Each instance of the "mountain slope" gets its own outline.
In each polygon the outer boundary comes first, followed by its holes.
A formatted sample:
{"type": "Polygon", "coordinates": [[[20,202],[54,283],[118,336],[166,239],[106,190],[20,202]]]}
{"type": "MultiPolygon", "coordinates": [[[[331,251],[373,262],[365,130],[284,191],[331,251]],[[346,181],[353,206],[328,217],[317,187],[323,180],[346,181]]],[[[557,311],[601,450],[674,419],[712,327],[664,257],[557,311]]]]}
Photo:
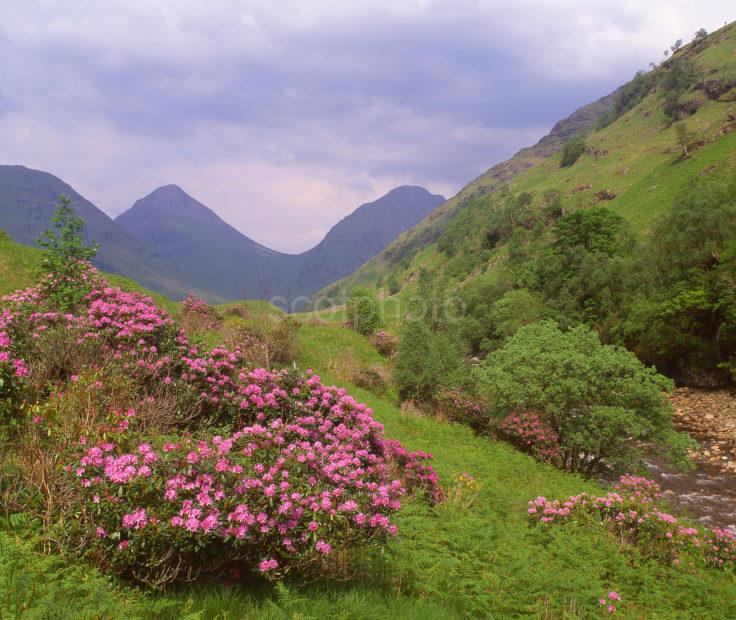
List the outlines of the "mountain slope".
{"type": "Polygon", "coordinates": [[[156,247],[165,258],[178,266],[187,276],[189,281],[198,285],[206,284],[224,300],[253,297],[259,297],[268,292],[261,280],[280,275],[289,256],[264,247],[242,234],[219,218],[215,213],[174,184],[155,189],[151,194],[139,200],[128,210],[116,218],[115,222],[133,236],[145,243],[156,247]]]}
{"type": "MultiPolygon", "coordinates": [[[[50,221],[54,211],[54,205],[61,193],[69,197],[76,212],[85,219],[85,228],[88,241],[97,241],[101,247],[93,263],[103,270],[129,277],[146,287],[173,297],[183,297],[190,289],[185,283],[185,276],[153,249],[132,236],[89,201],[75,191],[71,186],[49,173],[18,166],[1,165],[0,170],[0,228],[8,232],[15,241],[28,245],[35,245],[42,232],[50,227],[50,221]]],[[[209,294],[209,288],[195,289],[202,294],[209,294]]]]}
{"type": "Polygon", "coordinates": [[[563,209],[567,211],[604,201],[608,207],[628,219],[636,231],[642,232],[671,204],[677,192],[702,176],[723,174],[734,167],[736,95],[736,29],[732,23],[700,41],[684,47],[648,75],[651,86],[639,103],[625,110],[606,127],[596,130],[597,121],[612,110],[619,94],[626,94],[631,83],[623,86],[610,95],[578,110],[555,126],[537,145],[522,150],[511,159],[495,166],[474,180],[417,226],[401,236],[381,253],[343,280],[318,292],[313,299],[340,301],[348,289],[357,284],[374,286],[389,273],[394,273],[403,285],[403,294],[411,293],[421,268],[435,275],[447,274],[459,283],[493,267],[488,260],[497,261],[504,249],[496,246],[492,256],[484,255],[483,236],[487,232],[489,217],[501,204],[500,194],[528,192],[532,195],[532,210],[543,208],[545,191],[561,193],[563,209]],[[694,64],[700,76],[677,101],[677,112],[700,143],[691,158],[678,163],[678,140],[674,124],[665,114],[667,73],[680,61],[694,64]],[[571,168],[561,168],[558,154],[569,137],[586,128],[589,132],[586,151],[571,168]],[[453,225],[457,221],[457,241],[453,257],[441,250],[438,241],[453,225]]]}
{"type": "Polygon", "coordinates": [[[422,188],[407,186],[396,188],[374,202],[365,204],[334,226],[317,246],[301,254],[291,255],[270,250],[247,237],[222,220],[211,210],[174,184],[158,189],[138,201],[127,211],[116,218],[115,222],[141,241],[156,248],[165,259],[178,266],[192,282],[201,287],[209,287],[224,299],[283,297],[287,303],[299,296],[309,295],[319,288],[348,274],[380,251],[399,234],[419,221],[445,199],[422,188]]]}
{"type": "Polygon", "coordinates": [[[379,253],[400,234],[418,223],[434,209],[445,201],[444,197],[432,194],[423,188],[414,186],[402,186],[392,190],[374,202],[364,204],[334,226],[317,246],[298,256],[299,268],[295,289],[300,295],[308,294],[351,273],[367,260],[379,253]]]}

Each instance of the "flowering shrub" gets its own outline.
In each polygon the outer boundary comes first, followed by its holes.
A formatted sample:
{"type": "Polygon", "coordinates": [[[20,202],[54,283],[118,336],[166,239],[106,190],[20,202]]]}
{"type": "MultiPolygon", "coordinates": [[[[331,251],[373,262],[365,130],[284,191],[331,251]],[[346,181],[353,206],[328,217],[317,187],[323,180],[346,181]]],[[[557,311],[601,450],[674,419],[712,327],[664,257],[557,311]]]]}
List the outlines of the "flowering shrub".
{"type": "Polygon", "coordinates": [[[693,555],[706,564],[720,568],[734,568],[736,564],[736,535],[721,529],[706,530],[703,534],[697,529],[681,524],[676,517],[662,510],[659,501],[662,496],[656,483],[646,478],[624,475],[613,491],[602,497],[595,497],[585,493],[573,496],[563,502],[540,497],[529,502],[528,512],[532,522],[545,526],[576,522],[600,523],[626,541],[637,546],[645,553],[674,564],[680,564],[679,556],[684,553],[693,555]]]}
{"type": "Polygon", "coordinates": [[[66,482],[54,485],[67,490],[64,505],[76,501],[76,519],[65,536],[103,566],[152,585],[242,568],[273,578],[291,571],[318,569],[353,545],[384,543],[398,531],[391,518],[405,492],[418,492],[436,502],[444,495],[425,452],[409,452],[397,442],[383,438],[383,426],[373,419],[370,409],[339,388],[323,386],[318,375],[298,376],[284,371],[244,370],[241,351],[220,347],[200,352],[166,313],[145,296],[111,287],[91,267],[86,276],[90,289],[73,313],[56,312],[39,286],[8,296],[2,316],[0,347],[17,376],[26,362],[49,353],[43,346],[55,330],[61,330],[77,344],[94,343],[97,357],[85,367],[66,366],[40,414],[33,422],[40,448],[62,454],[66,482]],[[174,417],[156,429],[154,416],[140,414],[166,402],[174,417]],[[83,433],[78,442],[69,438],[76,427],[83,433]]]}
{"type": "Polygon", "coordinates": [[[408,490],[415,491],[420,490],[426,493],[434,505],[444,500],[444,491],[440,485],[438,476],[432,467],[424,462],[432,459],[432,455],[423,451],[409,452],[399,441],[391,439],[386,439],[381,442],[384,456],[391,461],[401,474],[408,490]]]}
{"type": "Polygon", "coordinates": [[[503,419],[499,427],[500,432],[520,449],[531,454],[538,460],[555,464],[559,464],[562,454],[557,435],[550,425],[546,423],[535,412],[512,412],[503,419]]]}
{"type": "Polygon", "coordinates": [[[437,398],[437,406],[439,411],[450,420],[465,424],[477,431],[483,431],[487,430],[488,424],[488,420],[486,408],[486,403],[480,399],[473,398],[461,390],[443,390],[437,398]]]}
{"type": "Polygon", "coordinates": [[[498,349],[490,353],[475,370],[479,390],[490,402],[489,414],[500,421],[511,413],[520,411],[535,412],[544,423],[543,427],[553,429],[561,452],[559,464],[566,469],[591,474],[603,469],[625,471],[640,463],[648,452],[657,450],[677,464],[687,464],[687,450],[694,444],[689,438],[676,432],[672,424],[673,407],[664,393],[672,388],[671,380],[644,366],[633,353],[621,347],[602,344],[595,332],[582,325],[563,331],[553,321],[541,321],[521,328],[498,349]]]}
{"type": "Polygon", "coordinates": [[[28,370],[23,359],[17,357],[14,351],[12,334],[11,329],[14,325],[14,315],[6,308],[1,308],[0,313],[0,404],[0,419],[10,413],[13,402],[17,400],[22,389],[24,377],[28,374],[28,370]]]}
{"type": "Polygon", "coordinates": [[[186,332],[207,331],[214,331],[220,329],[220,324],[212,308],[203,300],[190,293],[185,300],[181,302],[182,310],[182,324],[186,332]]]}
{"type": "Polygon", "coordinates": [[[380,354],[386,357],[392,357],[396,352],[399,341],[397,337],[383,330],[378,330],[373,336],[371,340],[372,345],[377,349],[380,354]]]}
{"type": "Polygon", "coordinates": [[[231,433],[141,441],[129,430],[83,450],[71,472],[76,475],[83,493],[98,555],[119,571],[154,583],[242,566],[271,577],[319,563],[332,552],[359,543],[383,542],[397,532],[389,516],[400,507],[399,498],[409,489],[425,489],[435,502],[443,498],[435,472],[421,461],[430,455],[408,452],[397,442],[381,439],[382,426],[372,418],[370,410],[339,389],[322,386],[317,375],[307,379],[258,369],[243,376],[241,393],[249,394],[241,410],[250,423],[231,433]]]}

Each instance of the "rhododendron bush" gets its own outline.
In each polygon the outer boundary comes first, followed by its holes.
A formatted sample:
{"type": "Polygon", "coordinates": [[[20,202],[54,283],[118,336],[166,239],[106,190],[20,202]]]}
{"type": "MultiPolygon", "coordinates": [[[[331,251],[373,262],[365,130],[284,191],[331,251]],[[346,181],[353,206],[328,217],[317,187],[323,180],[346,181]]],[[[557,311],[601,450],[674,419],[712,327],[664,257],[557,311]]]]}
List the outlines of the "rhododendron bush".
{"type": "Polygon", "coordinates": [[[409,486],[420,485],[436,500],[441,498],[436,478],[420,461],[429,455],[409,453],[395,443],[382,440],[382,426],[372,418],[370,410],[339,389],[322,386],[317,375],[306,379],[260,370],[247,373],[245,391],[251,393],[243,410],[251,423],[231,433],[169,439],[159,438],[141,442],[129,429],[116,441],[108,439],[84,450],[74,470],[84,494],[103,558],[142,579],[156,579],[222,569],[234,565],[277,574],[315,562],[334,552],[358,543],[382,542],[397,532],[389,516],[400,507],[399,499],[409,486]],[[395,478],[391,467],[402,466],[395,478]]]}
{"type": "Polygon", "coordinates": [[[249,571],[269,577],[324,568],[352,546],[384,543],[398,532],[392,518],[405,494],[415,493],[437,503],[443,494],[426,452],[409,452],[398,442],[384,438],[382,425],[373,419],[371,410],[340,389],[323,385],[317,375],[243,368],[241,352],[220,346],[205,352],[192,345],[168,314],[145,296],[111,287],[91,268],[84,274],[88,289],[78,306],[61,315],[52,308],[42,286],[6,297],[0,330],[1,371],[19,380],[45,354],[50,336],[59,330],[79,346],[94,342],[94,360],[83,368],[82,358],[65,359],[52,385],[35,383],[38,402],[50,395],[31,423],[49,450],[61,450],[65,484],[79,519],[66,527],[69,541],[103,566],[147,583],[159,584],[200,575],[249,571]],[[125,384],[127,392],[106,399],[88,394],[79,408],[69,407],[88,387],[103,393],[119,390],[125,384]],[[26,335],[16,340],[13,335],[23,327],[26,335]],[[157,408],[170,412],[156,416],[149,413],[157,408]],[[81,435],[70,443],[70,429],[81,435]]]}
{"type": "Polygon", "coordinates": [[[597,497],[584,493],[570,497],[564,501],[555,500],[539,497],[529,502],[528,512],[533,523],[548,527],[574,522],[601,524],[619,536],[623,541],[634,544],[644,553],[676,565],[682,562],[682,557],[687,556],[716,568],[736,569],[736,535],[726,530],[717,528],[702,531],[682,523],[679,519],[667,512],[662,505],[662,495],[656,483],[643,477],[623,475],[613,491],[603,496],[597,497]]]}

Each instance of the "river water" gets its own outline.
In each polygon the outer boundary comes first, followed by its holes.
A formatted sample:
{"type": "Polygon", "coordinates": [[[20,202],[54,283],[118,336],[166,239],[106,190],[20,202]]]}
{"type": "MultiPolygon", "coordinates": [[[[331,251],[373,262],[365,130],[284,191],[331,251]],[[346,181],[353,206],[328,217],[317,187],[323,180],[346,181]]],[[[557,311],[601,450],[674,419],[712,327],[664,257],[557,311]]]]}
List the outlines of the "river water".
{"type": "Polygon", "coordinates": [[[692,518],[704,526],[724,528],[736,532],[736,475],[724,471],[716,465],[709,463],[698,463],[696,469],[686,472],[675,471],[669,468],[661,461],[654,460],[647,463],[651,478],[660,485],[668,501],[680,513],[692,518]]]}

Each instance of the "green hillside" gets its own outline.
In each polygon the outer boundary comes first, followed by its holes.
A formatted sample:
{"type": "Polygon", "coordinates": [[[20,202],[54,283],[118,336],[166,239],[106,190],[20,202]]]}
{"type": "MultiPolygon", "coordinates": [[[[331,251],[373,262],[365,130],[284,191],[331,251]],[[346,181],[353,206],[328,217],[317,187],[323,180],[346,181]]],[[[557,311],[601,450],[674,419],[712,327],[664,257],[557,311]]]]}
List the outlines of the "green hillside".
{"type": "MultiPolygon", "coordinates": [[[[423,221],[350,276],[323,290],[313,297],[316,303],[329,304],[339,303],[351,287],[361,283],[382,290],[389,275],[394,273],[402,284],[402,293],[412,290],[421,268],[427,269],[434,274],[449,274],[457,283],[493,268],[492,256],[483,252],[482,236],[487,229],[488,213],[498,209],[502,187],[514,193],[529,192],[533,198],[529,211],[542,210],[545,191],[556,190],[562,194],[562,208],[568,211],[600,203],[626,218],[638,235],[643,235],[657,217],[670,208],[676,195],[698,180],[724,178],[736,169],[736,48],[736,25],[731,24],[707,36],[704,41],[685,46],[649,74],[650,90],[640,102],[606,127],[589,133],[585,152],[573,166],[561,169],[559,154],[565,139],[555,139],[555,130],[536,146],[522,151],[509,161],[495,166],[472,182],[423,221]],[[665,116],[666,93],[664,83],[674,64],[681,61],[693,62],[698,72],[697,79],[679,99],[684,112],[696,111],[682,120],[699,144],[689,159],[680,162],[675,124],[665,116]],[[456,218],[462,222],[462,239],[455,249],[455,257],[448,257],[438,246],[438,239],[456,218]],[[466,262],[466,269],[457,264],[462,261],[466,262]]],[[[578,111],[576,129],[592,128],[612,105],[615,94],[578,111]],[[581,111],[588,111],[582,123],[579,118],[581,111]]],[[[505,251],[498,246],[493,253],[494,258],[505,251]]]]}

